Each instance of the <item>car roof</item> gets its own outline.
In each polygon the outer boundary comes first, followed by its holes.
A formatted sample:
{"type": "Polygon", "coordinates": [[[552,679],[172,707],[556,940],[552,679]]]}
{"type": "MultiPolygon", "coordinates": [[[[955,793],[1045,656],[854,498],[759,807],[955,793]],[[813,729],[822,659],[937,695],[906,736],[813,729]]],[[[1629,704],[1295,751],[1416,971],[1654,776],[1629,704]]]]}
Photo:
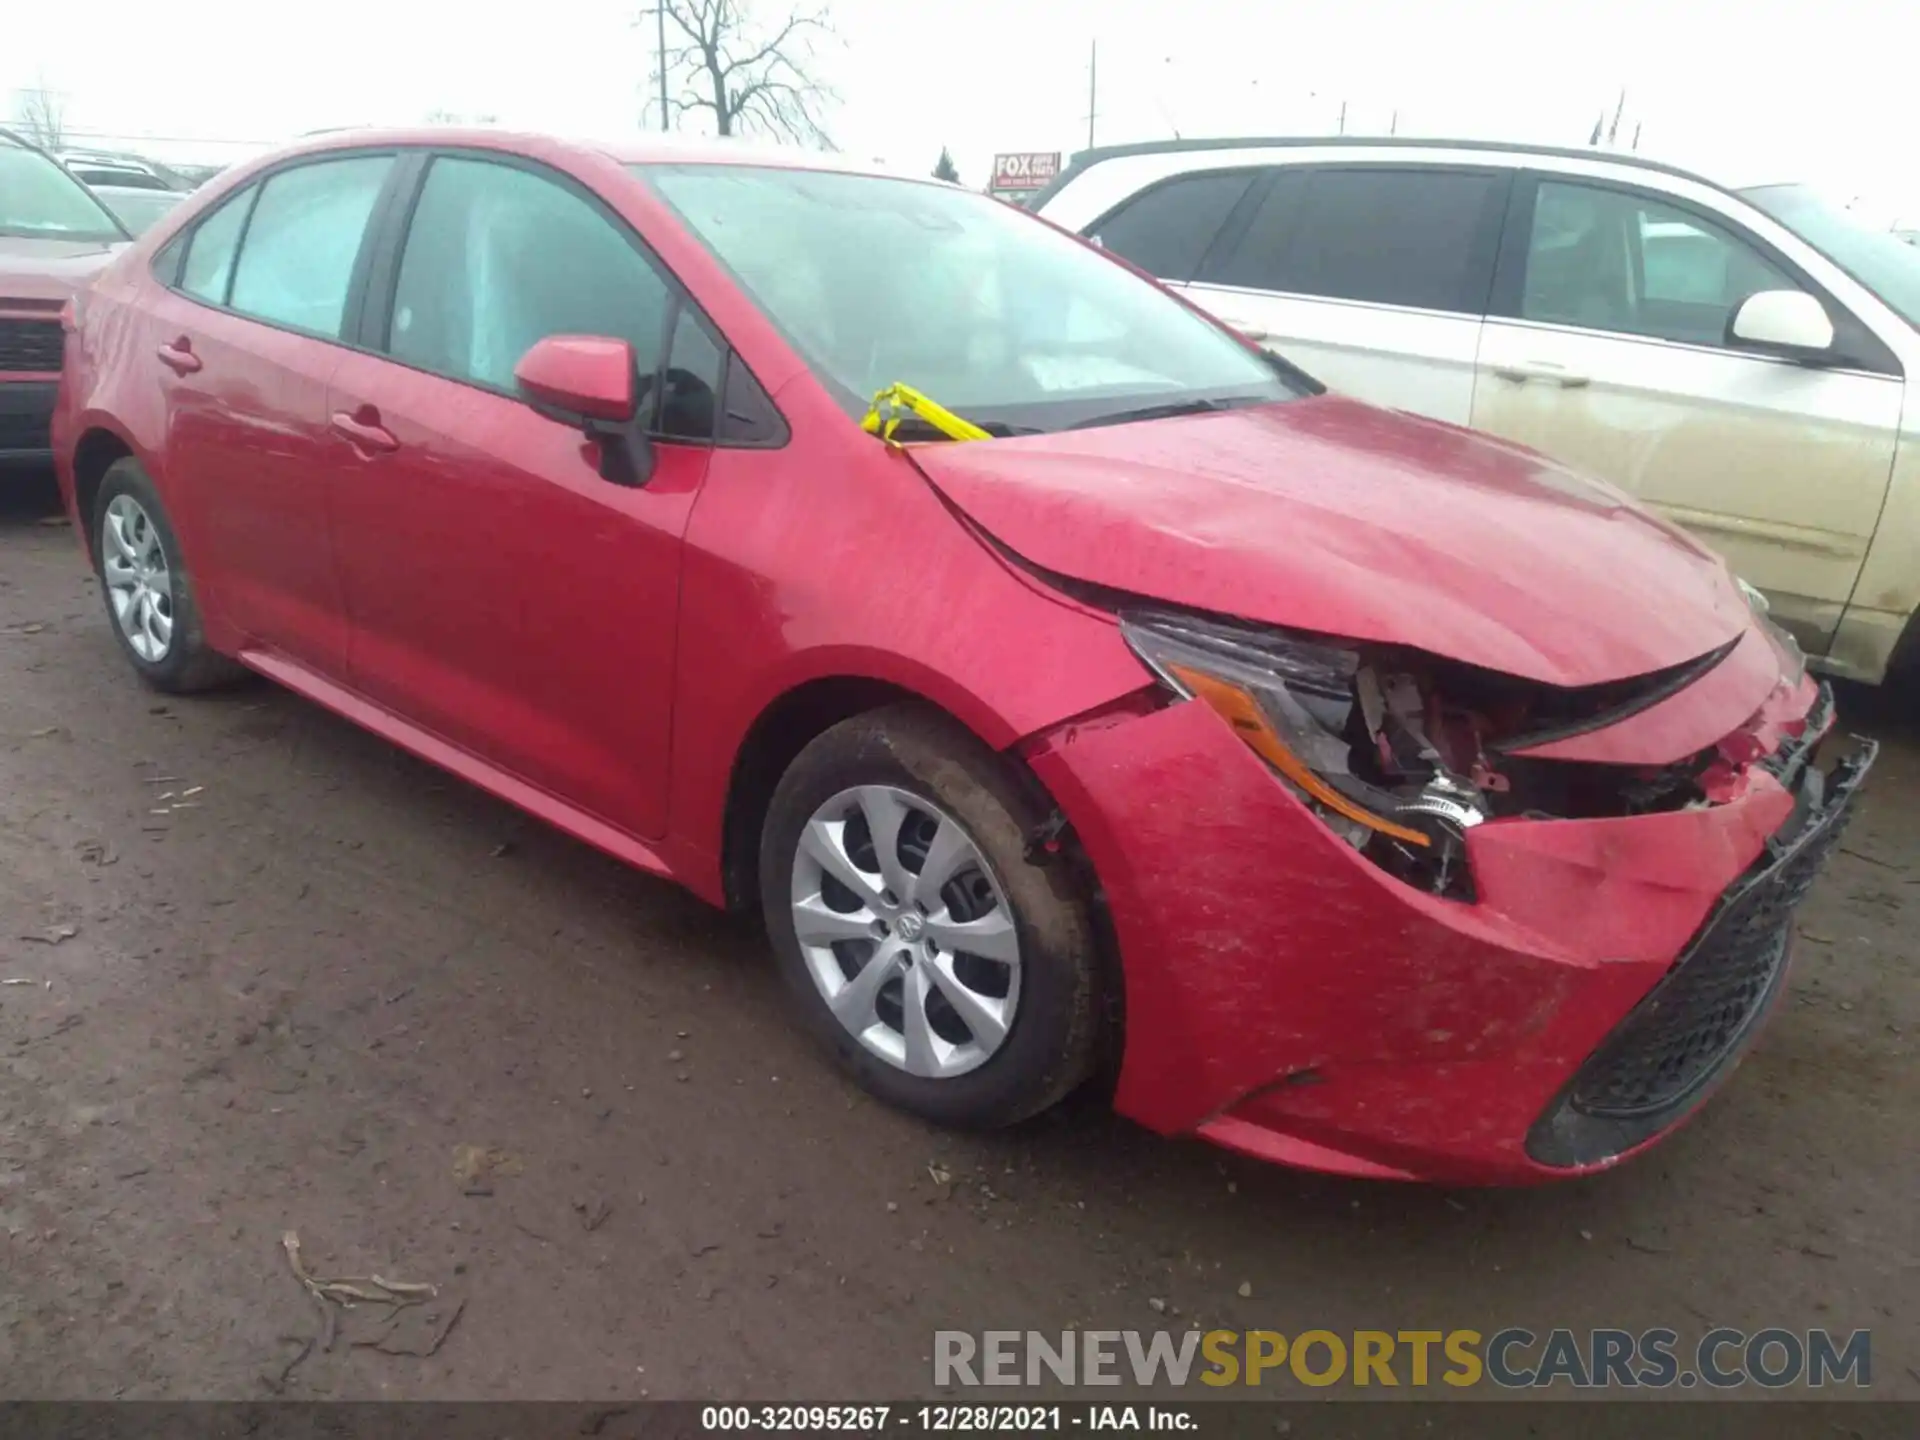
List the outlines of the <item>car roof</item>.
{"type": "Polygon", "coordinates": [[[399,128],[344,128],[313,132],[301,140],[261,158],[269,161],[300,153],[373,145],[487,148],[538,156],[566,152],[596,154],[620,164],[726,164],[830,171],[947,184],[927,176],[900,171],[879,160],[862,160],[844,153],[805,149],[740,138],[685,137],[655,133],[610,138],[576,137],[489,127],[434,126],[399,128]]]}
{"type": "Polygon", "coordinates": [[[87,149],[65,148],[56,152],[61,159],[72,162],[83,162],[94,165],[137,170],[151,172],[154,168],[151,163],[135,156],[118,152],[87,149]]]}
{"type": "Polygon", "coordinates": [[[1029,207],[1038,210],[1088,170],[1104,161],[1133,156],[1196,154],[1222,150],[1301,149],[1402,149],[1416,157],[1420,151],[1484,152],[1489,155],[1529,156],[1615,163],[1670,175],[1729,193],[1735,188],[1684,167],[1638,154],[1597,147],[1577,148],[1491,140],[1382,136],[1300,136],[1295,135],[1151,141],[1091,148],[1075,153],[1053,182],[1032,197],[1029,207]]]}

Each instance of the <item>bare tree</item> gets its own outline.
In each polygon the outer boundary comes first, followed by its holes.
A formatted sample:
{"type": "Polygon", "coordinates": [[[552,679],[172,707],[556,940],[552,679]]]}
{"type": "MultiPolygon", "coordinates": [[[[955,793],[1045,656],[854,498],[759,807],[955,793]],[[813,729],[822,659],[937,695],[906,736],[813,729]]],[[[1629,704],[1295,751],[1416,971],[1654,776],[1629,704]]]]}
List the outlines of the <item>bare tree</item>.
{"type": "Polygon", "coordinates": [[[64,119],[65,103],[60,93],[48,88],[43,79],[35,87],[18,91],[17,121],[26,138],[43,149],[51,150],[61,148],[65,139],[64,119]]]}
{"type": "Polygon", "coordinates": [[[821,124],[821,110],[837,97],[814,73],[814,44],[833,35],[825,11],[792,9],[775,18],[756,13],[767,0],[655,0],[673,34],[665,59],[666,68],[683,76],[675,113],[710,112],[719,135],[758,133],[831,147],[831,142],[821,124]]]}

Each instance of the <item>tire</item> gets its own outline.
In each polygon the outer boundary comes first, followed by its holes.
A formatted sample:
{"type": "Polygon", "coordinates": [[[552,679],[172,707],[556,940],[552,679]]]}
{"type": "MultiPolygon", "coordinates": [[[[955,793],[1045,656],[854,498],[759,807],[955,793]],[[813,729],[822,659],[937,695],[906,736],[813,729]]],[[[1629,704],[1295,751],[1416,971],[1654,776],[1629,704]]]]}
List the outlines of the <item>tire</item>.
{"type": "Polygon", "coordinates": [[[130,457],[115,462],[104,474],[90,521],[96,574],[112,632],[121,650],[142,680],[161,692],[179,695],[234,684],[248,673],[240,665],[208,647],[190,577],[183,561],[180,546],[155,487],[138,462],[130,457]],[[144,610],[139,599],[129,600],[137,619],[126,622],[116,598],[128,595],[128,585],[149,590],[150,601],[144,610]]]}
{"type": "Polygon", "coordinates": [[[858,715],[822,733],[799,754],[776,787],[762,832],[759,871],[763,911],[778,963],[808,1024],[864,1089],[886,1102],[940,1124],[968,1128],[1006,1127],[1050,1107],[1090,1076],[1098,1031],[1096,932],[1072,867],[1062,862],[1035,865],[1026,859],[1027,839],[1046,816],[1047,805],[996,755],[956,723],[907,704],[858,715]],[[894,895],[886,883],[868,807],[901,811],[894,851],[908,895],[894,895]],[[861,894],[838,882],[839,870],[820,863],[823,832],[810,828],[820,815],[842,815],[839,857],[860,865],[861,894]],[[885,989],[858,991],[853,981],[887,956],[900,973],[885,989]],[[929,1028],[918,1028],[920,1073],[914,1073],[908,1006],[917,1005],[929,1028]],[[863,931],[820,944],[821,936],[851,930],[861,914],[877,919],[872,939],[863,931]],[[1009,929],[1018,955],[1013,965],[983,958],[989,948],[1007,954],[1009,929]],[[947,823],[972,847],[970,858],[948,864],[958,848],[947,823]],[[835,986],[854,1022],[838,1019],[827,993],[835,986]],[[924,884],[930,863],[951,876],[943,885],[924,884]],[[811,945],[801,943],[802,902],[811,945]]]}

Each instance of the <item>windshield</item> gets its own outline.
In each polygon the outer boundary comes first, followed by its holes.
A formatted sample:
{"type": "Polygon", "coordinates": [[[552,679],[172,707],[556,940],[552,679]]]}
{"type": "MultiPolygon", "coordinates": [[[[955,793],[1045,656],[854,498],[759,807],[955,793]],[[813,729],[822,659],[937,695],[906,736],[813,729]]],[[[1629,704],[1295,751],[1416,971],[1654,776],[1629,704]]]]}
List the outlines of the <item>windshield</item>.
{"type": "Polygon", "coordinates": [[[1740,191],[1744,198],[1810,244],[1913,326],[1920,330],[1920,250],[1903,242],[1894,233],[1865,226],[1846,210],[1827,201],[1815,191],[1802,185],[1775,185],[1740,191]]]}
{"type": "Polygon", "coordinates": [[[126,239],[124,231],[86,188],[46,155],[0,140],[0,235],[33,238],[103,241],[126,239]]]}
{"type": "Polygon", "coordinates": [[[902,382],[979,426],[1005,433],[1096,423],[1138,410],[1197,409],[1289,399],[1306,392],[1278,368],[1132,273],[1036,219],[982,195],[927,183],[838,173],[726,165],[636,166],[754,298],[851,414],[862,415],[877,391],[902,382]]]}

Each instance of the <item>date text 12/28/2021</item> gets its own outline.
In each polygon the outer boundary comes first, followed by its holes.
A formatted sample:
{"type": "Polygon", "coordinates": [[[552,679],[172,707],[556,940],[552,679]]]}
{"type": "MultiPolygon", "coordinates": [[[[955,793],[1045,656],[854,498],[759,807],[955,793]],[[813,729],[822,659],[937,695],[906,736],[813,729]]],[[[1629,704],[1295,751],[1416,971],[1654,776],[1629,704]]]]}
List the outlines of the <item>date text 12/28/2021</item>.
{"type": "Polygon", "coordinates": [[[1060,1405],[935,1404],[931,1405],[713,1405],[701,1407],[700,1430],[713,1433],[794,1434],[827,1432],[933,1434],[958,1433],[1054,1433],[1078,1431],[1144,1431],[1194,1433],[1200,1428],[1192,1406],[1155,1404],[1078,1404],[1060,1405]]]}

